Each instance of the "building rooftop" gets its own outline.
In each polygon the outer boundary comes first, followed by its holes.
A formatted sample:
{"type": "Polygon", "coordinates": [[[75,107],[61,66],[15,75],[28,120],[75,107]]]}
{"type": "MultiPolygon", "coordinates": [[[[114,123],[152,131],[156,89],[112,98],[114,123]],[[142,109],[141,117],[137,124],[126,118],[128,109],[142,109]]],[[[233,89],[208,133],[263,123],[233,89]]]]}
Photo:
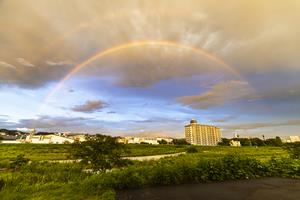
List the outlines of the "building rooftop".
{"type": "Polygon", "coordinates": [[[198,123],[196,119],[192,119],[190,122],[191,124],[194,123],[198,123]]]}

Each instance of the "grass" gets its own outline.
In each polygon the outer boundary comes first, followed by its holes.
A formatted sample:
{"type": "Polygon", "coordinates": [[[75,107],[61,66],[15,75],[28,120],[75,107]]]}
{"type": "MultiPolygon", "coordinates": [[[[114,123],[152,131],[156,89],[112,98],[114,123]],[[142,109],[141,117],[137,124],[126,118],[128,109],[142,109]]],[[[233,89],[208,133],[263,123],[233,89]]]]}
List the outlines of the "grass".
{"type": "MultiPolygon", "coordinates": [[[[130,165],[121,169],[115,169],[110,172],[102,174],[94,174],[85,172],[86,166],[76,163],[56,163],[42,162],[40,161],[63,160],[71,159],[69,153],[72,145],[68,144],[61,145],[59,144],[0,144],[0,192],[1,200],[22,199],[33,199],[37,200],[42,199],[85,199],[90,200],[99,199],[110,200],[115,198],[115,190],[121,189],[160,185],[178,184],[182,183],[230,180],[235,179],[253,178],[261,176],[278,176],[295,177],[299,178],[300,174],[300,161],[289,159],[287,151],[279,147],[233,147],[219,146],[215,147],[203,146],[193,146],[197,149],[197,153],[192,153],[175,157],[167,158],[156,161],[145,161],[143,162],[135,161],[130,165]],[[32,162],[24,166],[17,170],[10,169],[10,161],[16,158],[20,154],[24,154],[25,158],[29,158],[32,162]],[[240,155],[235,158],[228,159],[228,154],[233,155],[240,155]]],[[[140,145],[131,144],[126,146],[128,151],[122,156],[144,156],[175,153],[187,151],[190,146],[163,145],[148,145],[144,144],[140,145]]]]}
{"type": "MultiPolygon", "coordinates": [[[[17,170],[9,169],[0,174],[0,195],[2,200],[21,199],[51,199],[89,199],[87,200],[99,199],[108,200],[115,199],[115,190],[122,189],[146,187],[160,185],[169,185],[187,183],[194,183],[216,181],[235,180],[277,176],[281,177],[300,178],[300,160],[283,157],[258,159],[254,157],[249,157],[242,154],[224,155],[217,157],[204,157],[202,152],[183,155],[176,157],[170,157],[155,161],[135,162],[131,165],[104,173],[96,174],[85,172],[86,166],[79,163],[63,163],[33,162],[24,166],[17,170]],[[1,185],[1,179],[3,184],[1,185]]],[[[247,148],[242,150],[248,153],[252,150],[247,148]]],[[[214,148],[217,153],[222,148],[214,148]]],[[[263,149],[267,152],[273,152],[274,148],[269,151],[263,149]]],[[[201,150],[208,151],[207,147],[201,150]]]]}
{"type": "MultiPolygon", "coordinates": [[[[60,160],[67,160],[71,158],[69,152],[72,145],[66,144],[0,144],[0,162],[7,162],[15,157],[20,154],[24,154],[26,158],[28,158],[33,161],[60,160]]],[[[204,157],[221,157],[226,154],[237,153],[237,152],[244,155],[261,159],[267,159],[273,156],[287,156],[287,152],[279,147],[242,147],[238,148],[234,147],[219,146],[215,147],[203,146],[196,146],[196,147],[200,154],[204,157]]],[[[150,145],[144,144],[140,145],[136,144],[130,144],[126,145],[128,152],[124,153],[123,156],[145,156],[176,153],[185,151],[189,146],[163,145],[150,145]]]]}

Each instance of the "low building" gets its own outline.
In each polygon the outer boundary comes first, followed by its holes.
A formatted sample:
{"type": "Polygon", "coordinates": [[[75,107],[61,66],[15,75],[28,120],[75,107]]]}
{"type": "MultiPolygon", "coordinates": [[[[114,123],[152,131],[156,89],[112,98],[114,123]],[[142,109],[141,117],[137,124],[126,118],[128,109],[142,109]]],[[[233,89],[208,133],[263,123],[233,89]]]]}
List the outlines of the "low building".
{"type": "Polygon", "coordinates": [[[282,141],[288,143],[300,142],[300,137],[298,136],[289,136],[281,138],[282,141]]]}
{"type": "Polygon", "coordinates": [[[86,135],[82,134],[77,134],[79,135],[74,135],[68,136],[69,139],[73,139],[75,141],[81,142],[86,141],[86,135]]]}
{"type": "Polygon", "coordinates": [[[241,146],[240,141],[231,140],[230,143],[229,141],[230,146],[236,147],[240,147],[241,146]]]}
{"type": "Polygon", "coordinates": [[[34,135],[32,134],[27,136],[24,142],[26,143],[43,144],[57,144],[72,143],[75,141],[72,139],[60,136],[51,134],[52,135],[34,135]]]}
{"type": "Polygon", "coordinates": [[[169,143],[170,143],[174,140],[170,138],[158,137],[160,138],[148,137],[135,137],[127,136],[125,137],[120,137],[117,139],[119,143],[128,144],[141,144],[145,143],[149,144],[158,145],[159,143],[159,141],[164,140],[169,143]]]}

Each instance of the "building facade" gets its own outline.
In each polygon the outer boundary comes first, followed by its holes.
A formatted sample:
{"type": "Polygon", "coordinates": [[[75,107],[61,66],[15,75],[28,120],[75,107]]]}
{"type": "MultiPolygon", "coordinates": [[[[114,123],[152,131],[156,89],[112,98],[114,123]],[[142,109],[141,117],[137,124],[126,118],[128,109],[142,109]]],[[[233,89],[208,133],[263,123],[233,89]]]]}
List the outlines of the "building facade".
{"type": "Polygon", "coordinates": [[[194,145],[214,146],[216,146],[221,140],[221,135],[220,128],[213,126],[198,124],[197,120],[191,120],[189,124],[185,126],[185,137],[187,142],[194,145]]]}

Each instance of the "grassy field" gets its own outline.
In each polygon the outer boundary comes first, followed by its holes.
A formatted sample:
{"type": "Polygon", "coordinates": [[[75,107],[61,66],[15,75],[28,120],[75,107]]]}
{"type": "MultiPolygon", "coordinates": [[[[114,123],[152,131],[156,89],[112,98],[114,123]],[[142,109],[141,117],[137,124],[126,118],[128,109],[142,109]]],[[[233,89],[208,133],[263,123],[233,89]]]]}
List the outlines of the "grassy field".
{"type": "MultiPolygon", "coordinates": [[[[24,154],[26,158],[28,158],[33,161],[58,160],[66,160],[70,159],[70,149],[71,145],[67,144],[0,144],[0,162],[8,161],[14,158],[20,154],[24,154]]],[[[234,147],[218,146],[214,147],[202,146],[197,146],[200,155],[208,158],[221,157],[226,154],[233,154],[237,153],[243,155],[253,157],[260,159],[267,159],[273,156],[283,156],[288,155],[286,151],[279,147],[240,147],[238,148],[234,147]]],[[[126,145],[127,152],[122,156],[144,156],[155,155],[168,154],[182,152],[186,151],[189,146],[163,145],[137,145],[134,144],[130,145],[126,145]]]]}
{"type": "Polygon", "coordinates": [[[259,149],[264,153],[259,154],[255,148],[243,148],[237,149],[222,147],[198,147],[202,151],[198,153],[190,153],[183,155],[156,160],[137,162],[132,163],[124,167],[101,173],[89,173],[85,171],[86,166],[78,163],[33,162],[15,170],[10,168],[0,172],[0,194],[1,200],[10,200],[33,199],[37,200],[48,199],[89,199],[87,200],[97,199],[110,200],[115,199],[115,191],[122,189],[147,187],[161,185],[169,185],[185,183],[198,183],[218,181],[248,179],[262,177],[279,177],[300,178],[300,160],[288,158],[284,152],[277,148],[270,148],[266,147],[259,149]],[[247,155],[253,153],[254,157],[243,156],[220,154],[221,149],[234,154],[237,150],[242,151],[247,155]],[[282,153],[283,157],[269,159],[274,152],[282,153]]]}

